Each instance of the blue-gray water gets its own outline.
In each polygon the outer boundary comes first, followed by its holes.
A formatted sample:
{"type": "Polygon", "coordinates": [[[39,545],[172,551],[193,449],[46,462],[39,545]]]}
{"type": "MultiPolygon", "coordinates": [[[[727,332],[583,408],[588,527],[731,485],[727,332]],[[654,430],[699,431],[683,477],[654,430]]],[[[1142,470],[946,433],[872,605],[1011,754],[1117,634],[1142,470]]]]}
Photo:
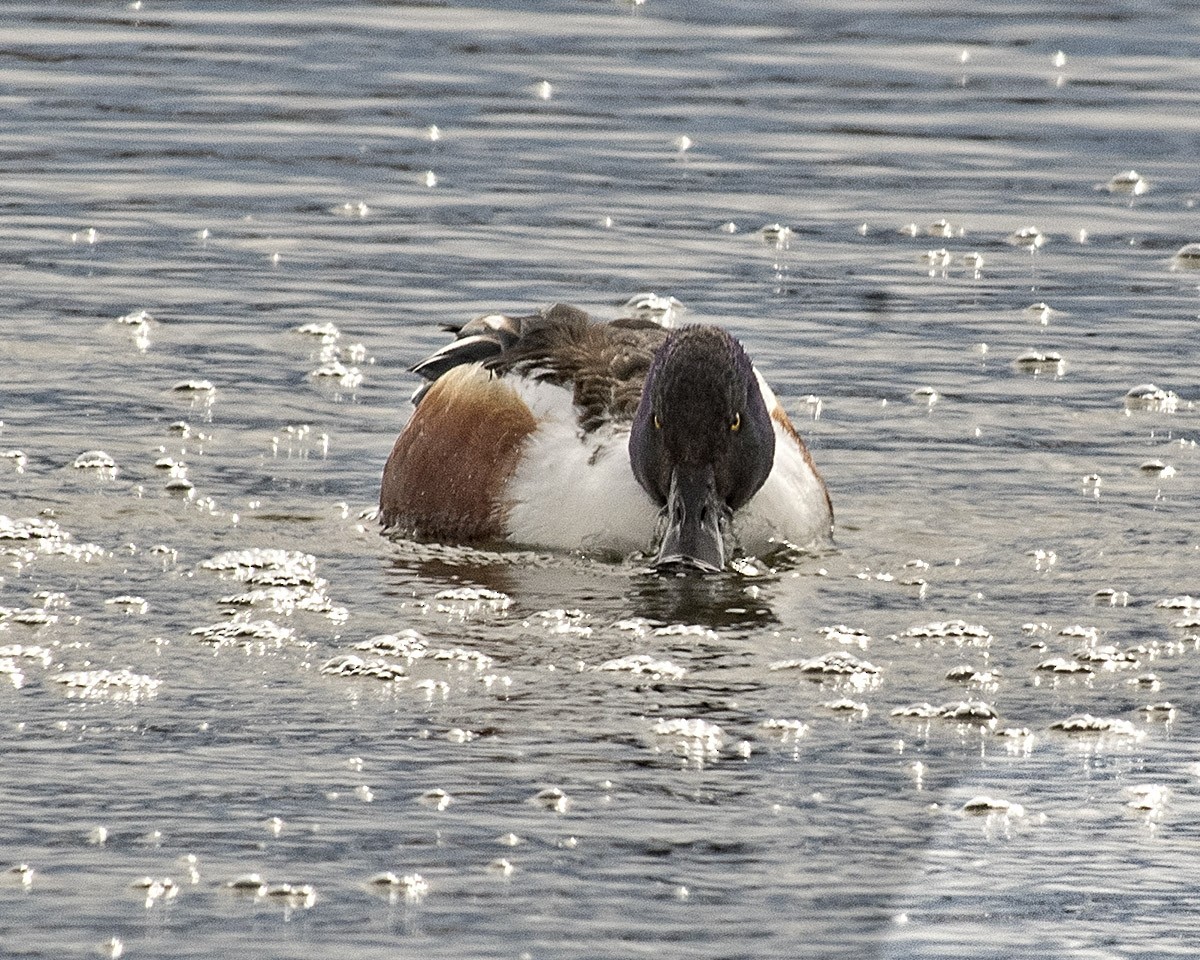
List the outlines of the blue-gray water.
{"type": "Polygon", "coordinates": [[[1197,277],[1172,255],[1199,237],[1200,15],[1191,3],[935,4],[559,0],[532,4],[76,2],[0,5],[0,634],[0,850],[0,917],[0,955],[19,957],[664,957],[1103,958],[1194,956],[1197,937],[1196,607],[1161,600],[1200,594],[1197,524],[1197,277]],[[775,568],[698,582],[663,580],[626,565],[536,554],[495,555],[384,541],[365,518],[415,380],[404,369],[444,340],[438,324],[569,300],[609,319],[632,294],[653,290],[738,333],[806,435],[837,507],[836,549],[775,568]],[[422,634],[397,682],[320,672],[373,636],[422,634]],[[995,723],[893,716],[894,709],[986,701],[995,723]],[[813,675],[783,663],[849,652],[878,671],[813,675]],[[250,873],[313,890],[239,893],[227,883],[250,873]],[[670,662],[651,675],[598,666],[638,653],[670,662]],[[1085,713],[1114,722],[1107,732],[1062,733],[1051,725],[1085,713]],[[1174,395],[1156,403],[1127,405],[1126,391],[1149,382],[1174,395]],[[234,602],[265,563],[277,590],[234,602]],[[1046,237],[1036,254],[1008,240],[1031,225],[1046,237]],[[1146,179],[1142,193],[1106,187],[1130,169],[1146,179]],[[760,229],[776,222],[794,231],[786,246],[765,242],[760,229]],[[258,635],[194,631],[236,619],[258,635]],[[99,449],[116,472],[72,464],[99,449]],[[964,811],[980,795],[1020,809],[964,811]],[[371,884],[385,870],[425,889],[371,884]],[[296,332],[305,324],[335,324],[336,337],[296,332]],[[1055,657],[1091,672],[1037,670],[1055,657]],[[965,664],[990,677],[947,679],[965,664]]]}

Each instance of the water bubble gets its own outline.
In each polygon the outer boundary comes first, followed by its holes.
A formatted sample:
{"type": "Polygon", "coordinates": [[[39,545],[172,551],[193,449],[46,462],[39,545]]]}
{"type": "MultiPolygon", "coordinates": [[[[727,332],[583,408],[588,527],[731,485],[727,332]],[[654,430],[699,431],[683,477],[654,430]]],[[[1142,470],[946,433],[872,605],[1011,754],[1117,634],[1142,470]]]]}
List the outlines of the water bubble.
{"type": "Polygon", "coordinates": [[[340,336],[340,331],[334,322],[309,322],[294,328],[294,332],[304,335],[317,337],[326,343],[335,342],[340,336]]]}
{"type": "Polygon", "coordinates": [[[437,125],[430,125],[426,130],[426,138],[431,142],[437,142],[441,139],[442,133],[437,125]]]}
{"type": "Polygon", "coordinates": [[[635,294],[623,306],[628,316],[651,321],[669,329],[677,325],[678,319],[687,309],[675,296],[662,296],[652,292],[635,294]]]}
{"type": "Polygon", "coordinates": [[[438,178],[434,171],[428,170],[422,174],[421,182],[428,188],[433,188],[437,186],[438,182],[438,178]]]}
{"type": "Polygon", "coordinates": [[[791,228],[777,222],[762,227],[760,233],[764,242],[778,249],[788,249],[793,233],[791,228]]]}
{"type": "Polygon", "coordinates": [[[1102,734],[1122,738],[1137,740],[1144,739],[1144,734],[1128,721],[1114,718],[1098,717],[1088,713],[1080,713],[1052,723],[1049,728],[1067,733],[1081,735],[1102,734]]]}
{"type": "Polygon", "coordinates": [[[73,467],[77,469],[93,469],[107,473],[115,474],[117,467],[115,460],[108,454],[101,450],[92,450],[80,454],[73,463],[73,467]]]}
{"type": "Polygon", "coordinates": [[[1117,606],[1123,607],[1128,606],[1130,599],[1130,594],[1126,591],[1119,591],[1113,588],[1102,588],[1094,592],[1093,597],[1093,601],[1098,604],[1105,604],[1116,607],[1117,606]]]}
{"type": "Polygon", "coordinates": [[[535,88],[535,94],[540,100],[548,101],[554,94],[554,87],[549,81],[543,80],[538,83],[535,88]]]}
{"type": "Polygon", "coordinates": [[[686,152],[694,145],[694,141],[689,137],[685,135],[680,135],[671,142],[676,151],[681,154],[686,152]]]}
{"type": "Polygon", "coordinates": [[[828,640],[837,642],[847,645],[852,645],[865,650],[871,642],[871,636],[863,630],[847,626],[843,624],[821,627],[818,632],[828,640]]]}
{"type": "Polygon", "coordinates": [[[437,612],[451,614],[464,619],[471,615],[481,612],[500,613],[507,610],[513,603],[512,598],[504,593],[481,587],[462,587],[443,590],[434,595],[437,612]]]}
{"type": "Polygon", "coordinates": [[[1161,702],[1146,705],[1140,708],[1148,720],[1159,720],[1170,723],[1174,719],[1177,711],[1175,705],[1169,702],[1161,702]]]}
{"type": "Polygon", "coordinates": [[[397,682],[407,678],[407,671],[403,665],[376,658],[365,658],[352,654],[342,654],[334,657],[324,662],[319,669],[320,674],[353,677],[364,677],[389,682],[397,682]]]}
{"type": "Polygon", "coordinates": [[[643,655],[631,655],[606,661],[594,669],[601,671],[614,671],[627,672],[638,675],[647,674],[653,680],[669,679],[674,680],[680,679],[686,674],[686,669],[678,666],[669,661],[642,654],[643,655]]]}
{"type": "MultiPolygon", "coordinates": [[[[67,671],[55,675],[50,679],[65,686],[71,696],[93,698],[104,697],[112,700],[135,702],[141,698],[154,696],[162,681],[124,668],[116,670],[102,669],[67,671]]],[[[107,837],[107,830],[98,826],[92,834],[100,839],[93,841],[101,845],[107,837]]]]}
{"type": "Polygon", "coordinates": [[[1097,190],[1106,190],[1111,193],[1119,193],[1140,196],[1150,189],[1148,181],[1133,169],[1116,174],[1105,183],[1095,185],[1097,190]]]}
{"type": "Polygon", "coordinates": [[[428,654],[428,642],[424,636],[411,628],[402,631],[398,634],[380,634],[355,644],[355,649],[381,655],[406,658],[411,662],[428,654]]]}
{"type": "Polygon", "coordinates": [[[120,325],[125,325],[135,327],[141,327],[153,321],[153,317],[146,310],[142,309],[118,317],[115,322],[120,325]]]}
{"type": "Polygon", "coordinates": [[[295,884],[285,882],[270,885],[260,892],[263,896],[285,900],[289,910],[294,908],[309,909],[315,904],[317,897],[315,888],[310,884],[295,884]]]}
{"type": "Polygon", "coordinates": [[[8,621],[33,626],[38,626],[58,622],[58,616],[40,608],[15,608],[0,607],[0,621],[8,621]]]}
{"type": "Polygon", "coordinates": [[[415,689],[422,691],[426,694],[427,698],[432,701],[435,697],[439,697],[444,700],[448,698],[450,690],[449,684],[444,681],[430,678],[422,680],[415,684],[415,689]]]}
{"type": "Polygon", "coordinates": [[[1096,643],[1099,638],[1099,632],[1096,627],[1085,626],[1078,624],[1074,624],[1062,628],[1059,632],[1059,636],[1080,638],[1090,643],[1096,643]]]}
{"type": "Polygon", "coordinates": [[[845,697],[821,702],[817,704],[822,708],[837,713],[856,715],[860,719],[864,719],[870,714],[868,704],[845,697]]]}
{"type": "Polygon", "coordinates": [[[1160,477],[1171,477],[1175,475],[1176,471],[1174,467],[1158,459],[1152,459],[1142,462],[1139,468],[1143,473],[1151,474],[1160,477]]]}
{"type": "Polygon", "coordinates": [[[33,882],[35,871],[28,863],[21,862],[9,868],[8,874],[16,879],[16,882],[26,889],[30,888],[33,882]]]}
{"type": "Polygon", "coordinates": [[[363,378],[361,370],[355,366],[348,366],[338,359],[330,359],[311,372],[310,376],[316,379],[328,378],[337,379],[342,387],[349,389],[354,389],[361,385],[363,378]]]}
{"type": "Polygon", "coordinates": [[[170,878],[157,879],[152,877],[146,876],[133,881],[131,887],[140,891],[144,891],[145,897],[144,907],[149,910],[158,900],[173,900],[178,894],[178,885],[170,878]]]}
{"type": "Polygon", "coordinates": [[[982,686],[995,686],[999,678],[997,673],[985,669],[981,670],[969,665],[959,665],[949,670],[945,675],[945,679],[952,682],[958,682],[966,684],[974,684],[982,686]]]}
{"type": "Polygon", "coordinates": [[[934,271],[948,267],[952,261],[952,255],[947,249],[943,248],[935,250],[929,250],[920,255],[920,261],[931,268],[931,276],[934,271]]]}
{"type": "Polygon", "coordinates": [[[832,651],[814,658],[778,661],[767,665],[770,670],[783,670],[796,669],[802,673],[815,675],[850,676],[854,675],[877,676],[881,671],[873,664],[844,651],[832,651]]]}
{"type": "Polygon", "coordinates": [[[721,750],[724,740],[724,731],[717,724],[697,718],[660,719],[652,726],[651,733],[666,742],[675,754],[700,765],[707,759],[715,758],[721,750]]]}
{"type": "Polygon", "coordinates": [[[950,644],[956,646],[967,645],[985,647],[991,644],[992,636],[985,627],[960,620],[938,621],[911,627],[899,635],[900,639],[934,640],[943,645],[950,644]]]}
{"type": "Polygon", "coordinates": [[[1171,270],[1200,270],[1200,243],[1189,243],[1178,250],[1171,258],[1171,270]]]}
{"type": "Polygon", "coordinates": [[[1027,226],[1016,231],[1007,237],[1007,242],[1012,245],[1029,249],[1031,252],[1040,249],[1046,241],[1044,234],[1035,226],[1027,226]]]}
{"type": "Polygon", "coordinates": [[[212,383],[206,379],[201,379],[197,378],[180,381],[174,384],[171,389],[178,392],[206,393],[210,394],[214,393],[216,389],[212,383]]]}
{"type": "Polygon", "coordinates": [[[1060,354],[1053,352],[1043,352],[1031,350],[1023,353],[1014,360],[1014,365],[1019,371],[1032,374],[1036,376],[1049,373],[1056,377],[1062,377],[1065,372],[1065,362],[1060,354]]]}
{"type": "Polygon", "coordinates": [[[1184,595],[1162,599],[1155,604],[1156,607],[1166,609],[1176,609],[1192,611],[1200,610],[1200,598],[1195,597],[1188,595],[1184,595]]]}
{"type": "Polygon", "coordinates": [[[237,892],[258,895],[264,892],[267,884],[261,874],[253,872],[240,875],[228,881],[224,884],[226,888],[237,892]]]}
{"type": "Polygon", "coordinates": [[[1049,320],[1059,312],[1050,307],[1046,302],[1036,302],[1024,308],[1024,313],[1044,326],[1048,324],[1049,320]]]}
{"type": "Polygon", "coordinates": [[[569,809],[572,803],[571,798],[559,788],[553,787],[541,790],[532,797],[529,802],[536,805],[560,814],[565,814],[569,809]]]}
{"type": "Polygon", "coordinates": [[[1124,398],[1124,404],[1127,411],[1140,410],[1169,413],[1175,413],[1179,398],[1174,392],[1160,388],[1152,383],[1138,385],[1128,390],[1124,398]]]}
{"type": "Polygon", "coordinates": [[[657,637],[679,637],[694,638],[696,642],[706,641],[717,642],[719,637],[716,632],[700,624],[692,624],[674,623],[658,627],[653,630],[653,635],[657,637]]]}
{"type": "Polygon", "coordinates": [[[1144,652],[1144,648],[1134,648],[1124,651],[1119,649],[1114,645],[1108,645],[1081,648],[1073,652],[1072,656],[1080,662],[1096,665],[1102,670],[1111,671],[1121,669],[1138,668],[1140,664],[1140,657],[1144,652]]]}
{"type": "Polygon", "coordinates": [[[998,719],[998,715],[992,706],[985,702],[977,700],[965,700],[942,705],[939,709],[939,717],[944,719],[994,725],[998,719]]]}
{"type": "Polygon", "coordinates": [[[148,609],[148,601],[139,596],[125,595],[115,597],[105,600],[106,605],[122,607],[127,614],[145,614],[148,609]]]}
{"type": "Polygon", "coordinates": [[[1130,798],[1126,804],[1128,808],[1147,815],[1147,819],[1157,819],[1163,815],[1170,799],[1171,792],[1169,788],[1159,784],[1142,784],[1128,787],[1124,791],[1130,798]]]}
{"type": "Polygon", "coordinates": [[[429,893],[429,883],[418,873],[414,873],[397,876],[394,872],[386,871],[372,876],[368,882],[371,886],[387,888],[391,894],[402,893],[405,900],[411,903],[418,903],[429,893]]]}
{"type": "Polygon", "coordinates": [[[190,633],[205,642],[219,646],[234,644],[246,649],[255,647],[259,649],[280,648],[295,637],[295,632],[292,628],[280,626],[269,620],[237,619],[192,629],[190,633]]]}
{"type": "Polygon", "coordinates": [[[330,208],[330,212],[337,216],[364,218],[369,215],[371,211],[367,204],[361,200],[357,202],[346,202],[340,205],[330,208]]]}
{"type": "Polygon", "coordinates": [[[1021,817],[1025,815],[1025,809],[1022,805],[1002,799],[984,795],[980,795],[972,798],[963,804],[961,811],[965,814],[981,816],[1001,815],[1007,817],[1021,817]]]}
{"type": "Polygon", "coordinates": [[[434,788],[424,792],[417,797],[417,802],[438,811],[443,811],[454,802],[454,798],[445,790],[438,788],[434,788]]]}
{"type": "Polygon", "coordinates": [[[113,936],[96,947],[96,951],[100,956],[109,960],[119,960],[124,954],[124,943],[119,937],[113,936]]]}
{"type": "Polygon", "coordinates": [[[994,731],[994,736],[1005,742],[1008,752],[1016,754],[1022,753],[1027,754],[1031,752],[1035,741],[1032,731],[1024,727],[1006,727],[994,731]]]}
{"type": "Polygon", "coordinates": [[[769,719],[760,723],[760,729],[785,743],[796,741],[805,736],[809,731],[808,725],[797,719],[769,719]]]}
{"type": "Polygon", "coordinates": [[[1067,56],[1064,51],[1058,49],[1052,56],[1052,65],[1057,68],[1061,68],[1064,67],[1067,61],[1067,56]]]}

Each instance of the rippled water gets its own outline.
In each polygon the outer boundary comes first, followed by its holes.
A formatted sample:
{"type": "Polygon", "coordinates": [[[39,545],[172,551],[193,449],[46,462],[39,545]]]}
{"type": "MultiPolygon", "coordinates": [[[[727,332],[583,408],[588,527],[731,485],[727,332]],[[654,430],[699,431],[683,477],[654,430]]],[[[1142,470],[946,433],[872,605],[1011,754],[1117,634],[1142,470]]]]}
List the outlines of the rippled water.
{"type": "Polygon", "coordinates": [[[1197,594],[1197,277],[1171,256],[1196,236],[1200,14],[1188,3],[926,5],[556,1],[531,5],[64,3],[0,3],[0,271],[4,309],[0,387],[0,845],[0,951],[9,956],[863,957],[1191,957],[1200,928],[1193,895],[1199,772],[1194,726],[1199,604],[1159,602],[1197,594]],[[678,296],[694,319],[736,331],[807,435],[837,507],[835,550],[713,580],[661,580],[630,564],[386,542],[366,516],[415,380],[404,369],[443,340],[438,324],[565,299],[610,318],[634,292],[678,296]],[[1013,235],[1033,225],[1046,240],[1034,253],[1013,235]],[[792,229],[785,244],[763,240],[770,224],[792,229]]]}

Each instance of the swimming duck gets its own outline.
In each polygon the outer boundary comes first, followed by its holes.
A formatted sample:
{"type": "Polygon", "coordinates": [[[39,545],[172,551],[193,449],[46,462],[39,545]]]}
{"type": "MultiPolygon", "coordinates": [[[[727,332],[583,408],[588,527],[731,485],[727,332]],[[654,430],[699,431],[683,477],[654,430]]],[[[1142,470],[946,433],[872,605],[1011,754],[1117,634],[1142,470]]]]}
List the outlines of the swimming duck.
{"type": "Polygon", "coordinates": [[[543,548],[624,554],[653,550],[657,567],[681,565],[707,571],[721,570],[736,550],[758,555],[785,543],[804,546],[829,537],[832,521],[831,499],[806,447],[776,397],[735,338],[717,326],[694,325],[669,330],[650,320],[631,318],[595,323],[579,308],[557,304],[530,316],[484,315],[454,329],[457,338],[411,368],[426,380],[414,395],[415,411],[395,442],[383,472],[379,514],[385,530],[443,542],[505,542],[543,548]]]}

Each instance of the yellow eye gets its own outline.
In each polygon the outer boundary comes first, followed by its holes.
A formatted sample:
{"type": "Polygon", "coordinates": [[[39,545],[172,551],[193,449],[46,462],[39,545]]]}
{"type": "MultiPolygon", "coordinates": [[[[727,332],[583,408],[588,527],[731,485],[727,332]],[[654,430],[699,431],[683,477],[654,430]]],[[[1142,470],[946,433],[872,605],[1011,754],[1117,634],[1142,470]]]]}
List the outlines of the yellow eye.
{"type": "Polygon", "coordinates": [[[736,432],[740,429],[741,421],[740,411],[735,416],[731,423],[729,428],[731,432],[736,432]]]}
{"type": "Polygon", "coordinates": [[[661,430],[662,426],[661,421],[656,413],[653,417],[653,425],[656,430],[661,430]]]}

